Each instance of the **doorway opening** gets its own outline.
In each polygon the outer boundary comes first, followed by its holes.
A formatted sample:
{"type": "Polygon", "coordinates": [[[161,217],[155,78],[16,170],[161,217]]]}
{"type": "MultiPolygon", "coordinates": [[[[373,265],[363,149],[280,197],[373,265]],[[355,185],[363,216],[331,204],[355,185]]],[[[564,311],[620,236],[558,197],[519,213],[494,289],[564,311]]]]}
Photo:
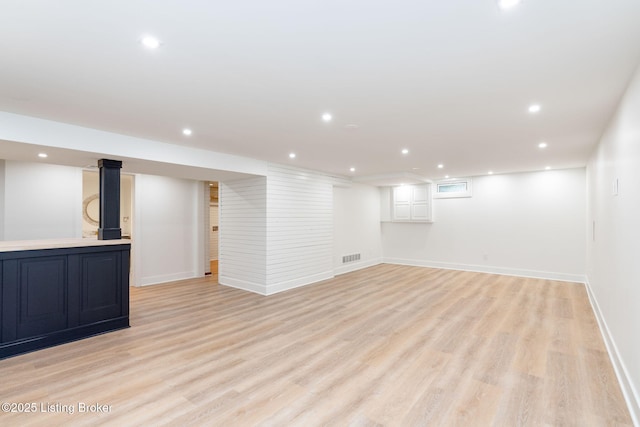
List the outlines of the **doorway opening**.
{"type": "Polygon", "coordinates": [[[218,249],[219,241],[219,186],[218,182],[209,182],[209,229],[208,233],[209,245],[209,255],[210,271],[212,275],[218,275],[219,259],[219,247],[218,249]]]}

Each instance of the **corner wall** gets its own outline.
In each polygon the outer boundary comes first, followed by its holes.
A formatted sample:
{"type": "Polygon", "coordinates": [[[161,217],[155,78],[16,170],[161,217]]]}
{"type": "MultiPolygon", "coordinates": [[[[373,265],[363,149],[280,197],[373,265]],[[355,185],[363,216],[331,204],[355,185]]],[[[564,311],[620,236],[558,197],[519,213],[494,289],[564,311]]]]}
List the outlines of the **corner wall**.
{"type": "Polygon", "coordinates": [[[591,157],[587,167],[588,203],[587,227],[588,231],[587,256],[588,290],[606,342],[636,425],[640,425],[640,329],[640,228],[638,222],[640,212],[640,67],[636,72],[616,112],[591,157]]]}
{"type": "Polygon", "coordinates": [[[180,179],[150,175],[136,175],[134,185],[134,215],[132,248],[137,257],[134,261],[134,282],[136,286],[142,286],[202,276],[199,267],[203,261],[197,244],[204,233],[198,222],[202,196],[198,181],[180,179]]]}
{"type": "Polygon", "coordinates": [[[333,225],[334,229],[333,260],[334,275],[341,274],[379,264],[382,260],[382,243],[380,231],[381,227],[380,218],[380,193],[378,187],[354,183],[349,187],[334,187],[333,194],[333,225]],[[360,253],[360,260],[351,262],[343,262],[343,256],[360,253]]]}
{"type": "Polygon", "coordinates": [[[266,183],[265,177],[243,179],[220,182],[219,187],[220,196],[219,225],[219,283],[225,285],[265,295],[267,293],[266,278],[266,183]]]}
{"type": "Polygon", "coordinates": [[[475,271],[584,282],[585,266],[585,169],[574,169],[473,177],[473,197],[467,198],[433,199],[433,223],[401,223],[383,222],[382,229],[384,261],[391,263],[475,271]]]}

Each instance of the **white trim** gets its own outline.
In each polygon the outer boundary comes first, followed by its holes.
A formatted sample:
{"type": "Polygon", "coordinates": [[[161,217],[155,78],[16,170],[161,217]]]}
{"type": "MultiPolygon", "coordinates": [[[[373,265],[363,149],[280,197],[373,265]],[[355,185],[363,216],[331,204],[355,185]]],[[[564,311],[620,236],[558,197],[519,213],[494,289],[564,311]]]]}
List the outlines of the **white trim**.
{"type": "Polygon", "coordinates": [[[232,278],[225,276],[219,276],[218,280],[219,284],[225,286],[234,288],[259,294],[259,295],[267,296],[266,286],[258,283],[241,280],[232,278]]]}
{"type": "Polygon", "coordinates": [[[196,274],[192,270],[187,272],[182,272],[163,275],[149,276],[140,278],[140,284],[137,286],[147,286],[170,282],[202,277],[196,274]]]}
{"type": "Polygon", "coordinates": [[[445,269],[477,272],[506,275],[535,278],[572,282],[585,283],[586,279],[584,275],[521,269],[490,266],[475,265],[451,263],[435,261],[394,258],[390,258],[384,257],[384,263],[445,269]]]}
{"type": "Polygon", "coordinates": [[[358,262],[350,263],[340,266],[334,269],[334,275],[340,275],[359,270],[366,268],[375,266],[383,263],[383,259],[380,257],[371,260],[367,260],[358,262]]]}
{"type": "Polygon", "coordinates": [[[640,426],[640,395],[635,388],[625,364],[619,352],[612,335],[609,329],[592,290],[587,276],[585,284],[586,290],[602,336],[619,383],[633,422],[634,426],[640,426]]]}
{"type": "Polygon", "coordinates": [[[333,271],[327,271],[325,272],[316,274],[287,281],[269,285],[266,288],[266,295],[273,295],[273,294],[308,285],[325,280],[330,279],[334,277],[333,271]]]}

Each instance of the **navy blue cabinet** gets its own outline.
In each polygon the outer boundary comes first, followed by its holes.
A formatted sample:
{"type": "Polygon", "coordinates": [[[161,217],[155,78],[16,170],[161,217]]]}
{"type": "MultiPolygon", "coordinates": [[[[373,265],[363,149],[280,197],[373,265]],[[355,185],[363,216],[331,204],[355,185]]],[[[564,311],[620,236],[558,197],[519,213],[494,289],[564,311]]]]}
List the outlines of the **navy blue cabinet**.
{"type": "Polygon", "coordinates": [[[129,269],[130,243],[104,245],[0,252],[0,359],[114,330],[129,327],[129,269]]]}

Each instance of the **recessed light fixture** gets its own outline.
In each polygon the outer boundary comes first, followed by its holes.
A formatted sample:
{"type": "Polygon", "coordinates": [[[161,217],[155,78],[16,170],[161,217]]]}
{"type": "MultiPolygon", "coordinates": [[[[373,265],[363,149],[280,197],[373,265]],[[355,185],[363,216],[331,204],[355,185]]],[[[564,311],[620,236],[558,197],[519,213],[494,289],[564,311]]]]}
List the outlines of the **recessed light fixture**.
{"type": "Polygon", "coordinates": [[[401,153],[405,155],[409,153],[409,150],[405,148],[406,149],[402,149],[401,153]]]}
{"type": "Polygon", "coordinates": [[[444,165],[443,164],[439,164],[436,166],[440,169],[444,168],[444,165]]]}
{"type": "Polygon", "coordinates": [[[292,159],[296,158],[296,154],[292,152],[289,154],[289,158],[292,159]]]}
{"type": "Polygon", "coordinates": [[[324,113],[322,116],[322,120],[325,122],[330,122],[332,119],[332,115],[329,113],[324,113]]]}
{"type": "Polygon", "coordinates": [[[449,175],[445,175],[445,179],[448,179],[449,177],[449,175]]]}
{"type": "Polygon", "coordinates": [[[161,45],[160,41],[156,38],[152,36],[148,35],[141,37],[140,41],[143,46],[149,49],[156,49],[161,45]]]}
{"type": "Polygon", "coordinates": [[[549,145],[545,142],[540,142],[538,145],[539,148],[543,149],[547,147],[549,145]]]}
{"type": "Polygon", "coordinates": [[[188,128],[184,128],[182,132],[185,136],[189,136],[192,135],[192,130],[188,128]]]}
{"type": "Polygon", "coordinates": [[[550,166],[546,166],[545,169],[545,170],[549,170],[552,168],[550,166]]]}
{"type": "Polygon", "coordinates": [[[521,0],[498,0],[498,5],[500,9],[504,10],[508,10],[515,7],[521,3],[521,0]]]}
{"type": "Polygon", "coordinates": [[[492,171],[488,171],[488,175],[493,175],[494,172],[492,171]]]}
{"type": "Polygon", "coordinates": [[[39,152],[38,157],[42,158],[46,158],[49,156],[45,153],[40,153],[39,152]]]}
{"type": "Polygon", "coordinates": [[[539,112],[540,112],[541,108],[542,107],[538,104],[531,104],[528,109],[529,113],[535,114],[539,112]]]}
{"type": "Polygon", "coordinates": [[[355,170],[355,167],[351,167],[349,170],[351,171],[349,172],[355,172],[356,168],[355,170]]]}

